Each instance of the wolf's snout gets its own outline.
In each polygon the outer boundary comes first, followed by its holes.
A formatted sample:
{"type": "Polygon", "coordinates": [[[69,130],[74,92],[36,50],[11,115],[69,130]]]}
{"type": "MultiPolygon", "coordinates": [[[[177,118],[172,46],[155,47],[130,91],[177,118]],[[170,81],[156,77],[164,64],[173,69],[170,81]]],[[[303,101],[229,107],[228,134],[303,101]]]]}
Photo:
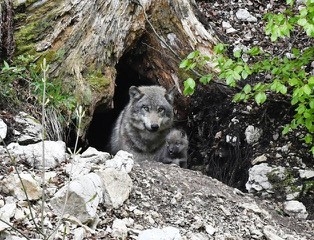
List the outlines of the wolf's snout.
{"type": "Polygon", "coordinates": [[[151,131],[155,132],[156,131],[159,129],[159,125],[157,124],[152,124],[151,127],[151,131]]]}

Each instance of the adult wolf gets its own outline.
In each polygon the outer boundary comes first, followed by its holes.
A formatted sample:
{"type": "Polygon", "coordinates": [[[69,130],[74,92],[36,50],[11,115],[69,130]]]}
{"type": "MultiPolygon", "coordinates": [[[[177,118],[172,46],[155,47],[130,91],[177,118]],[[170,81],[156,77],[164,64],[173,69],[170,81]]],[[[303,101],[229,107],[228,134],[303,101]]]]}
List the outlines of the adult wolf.
{"type": "Polygon", "coordinates": [[[154,154],[163,146],[167,134],[172,126],[174,117],[173,110],[174,91],[173,89],[167,92],[166,89],[160,86],[141,86],[139,87],[131,86],[129,90],[130,101],[120,114],[116,122],[111,136],[110,143],[111,153],[114,154],[120,150],[124,150],[133,154],[135,161],[149,160],[153,158],[154,154]]]}
{"type": "Polygon", "coordinates": [[[187,156],[188,144],[189,144],[186,132],[184,130],[180,129],[171,129],[171,130],[166,137],[166,141],[163,146],[156,155],[156,159],[157,161],[169,164],[172,163],[176,164],[183,168],[187,168],[187,156]]]}

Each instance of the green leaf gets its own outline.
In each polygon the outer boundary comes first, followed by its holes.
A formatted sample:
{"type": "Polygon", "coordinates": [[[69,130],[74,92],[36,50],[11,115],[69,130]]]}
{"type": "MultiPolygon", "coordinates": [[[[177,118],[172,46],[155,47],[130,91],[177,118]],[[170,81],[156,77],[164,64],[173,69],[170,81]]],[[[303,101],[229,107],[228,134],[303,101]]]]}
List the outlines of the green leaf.
{"type": "Polygon", "coordinates": [[[191,64],[191,61],[189,59],[185,59],[182,61],[181,62],[179,66],[179,68],[185,68],[191,64]]]}
{"type": "Polygon", "coordinates": [[[282,134],[284,134],[284,135],[288,133],[290,131],[291,131],[290,125],[286,125],[283,129],[282,134]]]}
{"type": "Polygon", "coordinates": [[[251,85],[247,84],[246,84],[243,89],[244,93],[247,94],[251,92],[252,90],[251,85]]]}
{"type": "Polygon", "coordinates": [[[191,52],[187,57],[187,59],[193,59],[197,57],[198,55],[199,57],[200,52],[198,50],[191,52]]]}
{"type": "Polygon", "coordinates": [[[310,134],[306,134],[305,138],[304,136],[304,141],[308,144],[312,143],[313,141],[313,136],[310,134]]]}
{"type": "Polygon", "coordinates": [[[266,92],[259,92],[254,96],[256,97],[254,97],[257,104],[260,105],[264,103],[266,101],[267,97],[265,93],[266,92]]]}
{"type": "Polygon", "coordinates": [[[233,52],[233,56],[236,58],[240,58],[241,56],[241,52],[243,51],[239,50],[237,50],[233,52]]]}
{"type": "Polygon", "coordinates": [[[212,80],[213,76],[212,74],[208,74],[206,75],[205,75],[200,78],[200,82],[204,84],[207,84],[212,80]]]}
{"type": "Polygon", "coordinates": [[[301,26],[303,26],[303,27],[307,24],[307,20],[304,18],[300,18],[297,23],[301,26]]]}
{"type": "Polygon", "coordinates": [[[312,91],[308,84],[305,84],[302,89],[303,89],[304,93],[308,95],[310,95],[312,91]]]}
{"type": "Polygon", "coordinates": [[[184,92],[183,90],[184,95],[192,95],[194,92],[196,84],[194,80],[195,79],[189,78],[185,80],[184,83],[184,92]]]}

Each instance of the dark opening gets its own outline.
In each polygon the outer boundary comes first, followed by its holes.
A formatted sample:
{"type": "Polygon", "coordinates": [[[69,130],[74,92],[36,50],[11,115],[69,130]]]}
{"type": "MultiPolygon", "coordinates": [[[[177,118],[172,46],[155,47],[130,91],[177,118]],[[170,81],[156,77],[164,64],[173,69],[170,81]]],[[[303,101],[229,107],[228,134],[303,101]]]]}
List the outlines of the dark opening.
{"type": "Polygon", "coordinates": [[[111,110],[104,110],[102,105],[96,108],[89,128],[87,132],[87,137],[88,145],[95,148],[100,151],[109,151],[108,147],[108,143],[112,129],[117,118],[119,114],[127,103],[129,99],[128,91],[130,86],[151,85],[155,83],[139,73],[134,67],[134,62],[140,61],[143,56],[135,54],[132,50],[124,55],[116,66],[117,73],[116,82],[115,92],[113,100],[114,102],[114,108],[111,110]]]}

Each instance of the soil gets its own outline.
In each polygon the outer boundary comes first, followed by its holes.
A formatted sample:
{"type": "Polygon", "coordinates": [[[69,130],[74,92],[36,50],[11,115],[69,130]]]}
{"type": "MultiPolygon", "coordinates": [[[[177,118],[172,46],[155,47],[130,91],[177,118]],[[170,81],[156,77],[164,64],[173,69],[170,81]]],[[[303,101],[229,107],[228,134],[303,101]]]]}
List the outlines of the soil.
{"type": "MultiPolygon", "coordinates": [[[[198,85],[195,93],[190,99],[190,108],[187,121],[187,129],[190,141],[189,162],[189,168],[198,170],[229,185],[246,192],[245,185],[248,179],[248,169],[252,166],[251,161],[257,157],[263,155],[267,156],[267,162],[271,165],[280,165],[292,169],[300,166],[300,162],[309,168],[314,168],[314,161],[309,149],[300,139],[303,133],[302,129],[282,136],[282,128],[293,119],[294,110],[290,103],[289,98],[276,94],[269,94],[267,102],[260,107],[252,101],[244,103],[233,103],[232,98],[237,91],[216,83],[210,86],[198,85]],[[257,144],[249,145],[245,139],[245,130],[250,124],[262,130],[262,135],[257,144]],[[281,151],[282,147],[288,147],[288,152],[281,151]]],[[[199,18],[205,26],[215,29],[223,42],[229,44],[230,53],[233,47],[240,44],[249,47],[256,45],[261,47],[267,52],[274,54],[283,55],[293,47],[313,46],[313,40],[309,39],[298,32],[293,32],[291,39],[283,39],[273,44],[264,32],[265,23],[262,16],[268,12],[282,12],[286,6],[284,1],[196,1],[200,11],[199,18]],[[257,18],[257,22],[241,22],[234,15],[239,8],[244,8],[257,18]],[[227,34],[222,27],[222,21],[229,22],[236,32],[227,34]]],[[[310,215],[310,219],[314,218],[314,205],[313,200],[314,194],[313,192],[299,198],[305,204],[310,215]]],[[[246,82],[253,83],[265,78],[263,74],[250,77],[246,82]]],[[[284,200],[279,193],[273,196],[279,200],[284,200]]]]}

